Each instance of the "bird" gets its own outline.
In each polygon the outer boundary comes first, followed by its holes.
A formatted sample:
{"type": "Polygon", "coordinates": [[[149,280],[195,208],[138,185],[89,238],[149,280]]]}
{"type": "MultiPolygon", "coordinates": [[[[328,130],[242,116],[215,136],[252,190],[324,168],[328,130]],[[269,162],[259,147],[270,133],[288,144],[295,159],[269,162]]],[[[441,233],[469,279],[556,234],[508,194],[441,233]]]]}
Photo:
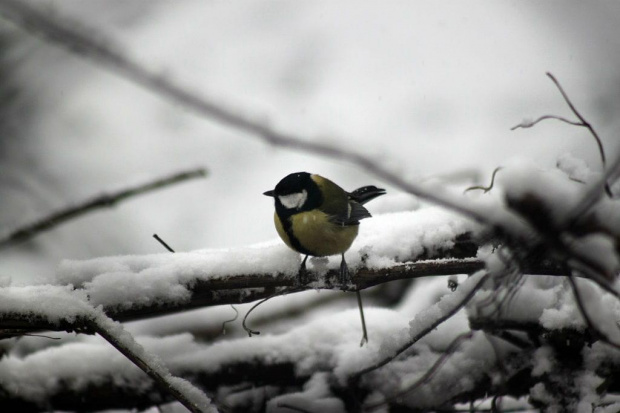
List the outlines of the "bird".
{"type": "Polygon", "coordinates": [[[358,235],[360,220],[372,217],[369,212],[363,205],[373,199],[385,194],[385,190],[372,185],[359,188],[349,193],[330,180],[319,175],[306,172],[296,172],[286,176],[271,190],[264,192],[265,196],[273,197],[275,201],[274,221],[277,232],[286,245],[293,250],[305,255],[298,273],[297,280],[298,284],[305,284],[306,262],[309,256],[323,257],[341,254],[341,261],[338,281],[343,289],[352,282],[344,255],[358,235]]]}

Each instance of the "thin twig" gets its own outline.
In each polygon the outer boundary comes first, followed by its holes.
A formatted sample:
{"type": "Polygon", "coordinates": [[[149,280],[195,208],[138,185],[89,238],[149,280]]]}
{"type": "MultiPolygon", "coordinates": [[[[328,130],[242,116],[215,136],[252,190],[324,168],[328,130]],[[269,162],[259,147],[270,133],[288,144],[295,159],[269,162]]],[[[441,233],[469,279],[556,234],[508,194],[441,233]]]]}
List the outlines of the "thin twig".
{"type": "Polygon", "coordinates": [[[495,168],[492,174],[490,185],[488,187],[480,186],[472,186],[465,189],[464,193],[465,193],[472,190],[483,190],[483,193],[487,193],[494,187],[494,183],[496,176],[496,175],[502,168],[503,167],[499,167],[495,168]]]}
{"type": "Polygon", "coordinates": [[[159,234],[153,234],[153,237],[165,248],[166,248],[169,252],[174,253],[176,252],[162,239],[157,235],[159,234]]]}
{"type": "MultiPolygon", "coordinates": [[[[606,168],[606,158],[602,142],[598,134],[593,127],[581,114],[577,109],[559,82],[552,73],[548,72],[546,74],[553,82],[559,91],[572,112],[580,121],[575,121],[569,120],[563,117],[554,115],[544,115],[534,121],[525,121],[511,128],[512,131],[518,128],[529,128],[534,126],[542,120],[551,119],[555,119],[573,126],[586,127],[595,139],[599,152],[604,172],[606,168]]],[[[613,195],[607,181],[605,181],[604,188],[609,197],[612,197],[613,195]]]]}
{"type": "Polygon", "coordinates": [[[575,126],[581,126],[579,127],[585,126],[581,122],[577,122],[569,120],[563,117],[554,115],[544,115],[533,121],[525,120],[521,123],[509,129],[511,130],[515,130],[519,128],[530,128],[534,126],[543,120],[552,119],[558,120],[565,123],[575,126]]]}
{"type": "Polygon", "coordinates": [[[108,194],[103,194],[82,202],[75,206],[64,209],[14,231],[5,236],[0,238],[0,249],[5,248],[30,239],[43,232],[51,229],[72,219],[100,208],[107,208],[115,206],[118,203],[127,199],[185,181],[206,176],[206,171],[202,168],[177,173],[142,184],[108,194]]]}
{"type": "Polygon", "coordinates": [[[239,316],[239,312],[235,306],[231,304],[230,307],[235,311],[235,315],[233,318],[226,320],[222,323],[222,327],[221,334],[224,335],[226,334],[226,325],[227,323],[231,323],[237,320],[238,316],[239,316]]]}
{"type": "Polygon", "coordinates": [[[243,318],[242,325],[243,328],[248,334],[250,338],[253,335],[260,335],[260,332],[251,329],[246,326],[246,322],[251,312],[253,312],[257,307],[261,305],[265,302],[275,297],[287,294],[291,292],[299,291],[299,287],[295,287],[297,288],[286,289],[272,293],[272,294],[260,301],[250,308],[243,318]]]}
{"type": "Polygon", "coordinates": [[[596,141],[599,151],[603,167],[604,169],[606,165],[606,159],[602,142],[600,138],[592,126],[580,113],[576,108],[559,82],[552,73],[548,72],[546,74],[554,83],[562,95],[567,104],[573,113],[581,122],[581,126],[585,127],[589,130],[596,141]]]}
{"type": "Polygon", "coordinates": [[[360,290],[357,290],[356,293],[359,311],[360,311],[360,317],[362,326],[363,336],[360,343],[360,347],[361,347],[366,343],[369,341],[365,319],[363,305],[362,301],[361,292],[360,290]]]}

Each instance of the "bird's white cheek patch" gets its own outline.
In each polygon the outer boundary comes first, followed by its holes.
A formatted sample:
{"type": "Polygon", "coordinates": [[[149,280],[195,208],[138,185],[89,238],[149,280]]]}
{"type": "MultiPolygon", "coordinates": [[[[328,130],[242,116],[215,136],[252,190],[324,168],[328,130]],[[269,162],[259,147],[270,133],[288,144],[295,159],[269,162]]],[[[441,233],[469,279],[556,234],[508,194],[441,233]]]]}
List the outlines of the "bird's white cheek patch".
{"type": "Polygon", "coordinates": [[[302,190],[301,192],[280,196],[278,197],[281,203],[285,208],[290,209],[294,208],[298,209],[302,207],[306,201],[307,197],[307,190],[302,190]]]}

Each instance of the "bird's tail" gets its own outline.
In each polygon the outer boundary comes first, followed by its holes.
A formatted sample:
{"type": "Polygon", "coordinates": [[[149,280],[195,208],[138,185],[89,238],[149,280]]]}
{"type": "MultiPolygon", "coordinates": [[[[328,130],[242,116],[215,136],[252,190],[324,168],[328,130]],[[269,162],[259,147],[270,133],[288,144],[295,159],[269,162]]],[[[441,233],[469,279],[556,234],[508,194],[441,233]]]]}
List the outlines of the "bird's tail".
{"type": "Polygon", "coordinates": [[[370,201],[375,198],[385,194],[387,190],[379,188],[375,186],[371,185],[369,186],[365,186],[357,189],[350,193],[349,194],[350,199],[354,200],[360,204],[364,204],[370,201]]]}

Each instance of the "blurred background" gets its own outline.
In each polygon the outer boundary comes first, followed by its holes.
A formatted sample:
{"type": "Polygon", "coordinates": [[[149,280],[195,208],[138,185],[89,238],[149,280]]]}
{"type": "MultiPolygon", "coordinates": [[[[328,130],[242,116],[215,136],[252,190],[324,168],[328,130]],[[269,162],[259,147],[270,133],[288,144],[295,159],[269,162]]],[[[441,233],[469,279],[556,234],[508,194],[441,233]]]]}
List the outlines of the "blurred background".
{"type": "MultiPolygon", "coordinates": [[[[36,1],[51,14],[71,17],[114,41],[148,68],[160,70],[176,81],[229,107],[284,131],[376,156],[377,161],[417,183],[433,179],[468,184],[487,180],[495,167],[525,158],[549,168],[566,152],[583,159],[595,170],[601,169],[597,149],[588,131],[549,120],[534,128],[509,131],[516,123],[546,114],[573,116],[545,72],[554,73],[580,111],[599,131],[611,159],[618,151],[620,93],[620,2],[456,1],[423,2],[155,1],[36,1]]],[[[201,165],[209,169],[209,176],[124,202],[115,208],[94,212],[0,253],[0,274],[18,284],[50,280],[60,259],[81,259],[109,255],[164,253],[164,249],[151,237],[156,232],[178,251],[246,245],[275,238],[272,201],[261,194],[290,172],[305,171],[322,174],[350,190],[366,184],[385,185],[380,180],[348,163],[269,146],[254,137],[206,120],[145,90],[96,65],[29,34],[0,17],[0,232],[6,233],[43,216],[94,195],[201,165]]],[[[370,205],[372,213],[416,207],[417,201],[406,202],[370,205]]]]}

